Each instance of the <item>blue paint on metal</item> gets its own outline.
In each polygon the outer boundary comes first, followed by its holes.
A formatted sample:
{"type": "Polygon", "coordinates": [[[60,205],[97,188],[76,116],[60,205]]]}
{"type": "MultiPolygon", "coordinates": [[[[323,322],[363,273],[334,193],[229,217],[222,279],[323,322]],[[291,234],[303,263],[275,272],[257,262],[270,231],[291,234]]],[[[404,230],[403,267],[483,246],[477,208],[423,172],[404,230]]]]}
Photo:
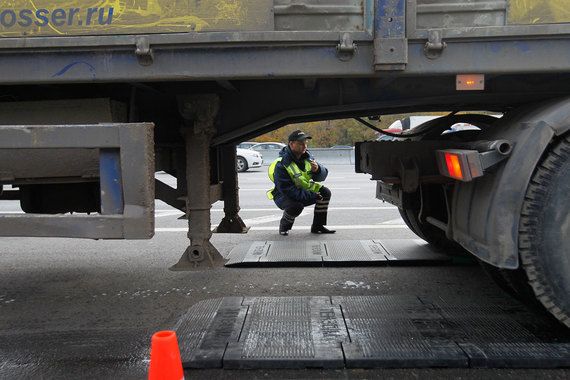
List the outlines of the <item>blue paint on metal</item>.
{"type": "Polygon", "coordinates": [[[83,61],[76,61],[78,62],[73,62],[65,66],[59,71],[52,75],[52,78],[59,77],[65,75],[68,71],[74,67],[79,65],[87,67],[91,75],[92,79],[96,78],[96,68],[87,62],[83,61]]]}
{"type": "Polygon", "coordinates": [[[375,15],[375,34],[376,38],[401,38],[405,37],[405,0],[378,0],[375,15]]]}
{"type": "Polygon", "coordinates": [[[526,53],[530,51],[531,49],[528,43],[524,41],[519,41],[515,43],[515,45],[517,48],[519,50],[526,53]]]}
{"type": "Polygon", "coordinates": [[[124,205],[124,201],[121,170],[120,154],[119,149],[101,149],[99,154],[100,174],[101,202],[101,213],[104,215],[123,214],[124,205]]]}
{"type": "Polygon", "coordinates": [[[503,50],[504,46],[504,44],[496,42],[489,42],[488,45],[489,50],[494,53],[499,53],[503,50]]]}
{"type": "Polygon", "coordinates": [[[374,14],[376,0],[365,0],[364,7],[364,18],[365,22],[364,23],[364,27],[365,31],[372,33],[374,30],[374,20],[375,12],[374,14]]]}

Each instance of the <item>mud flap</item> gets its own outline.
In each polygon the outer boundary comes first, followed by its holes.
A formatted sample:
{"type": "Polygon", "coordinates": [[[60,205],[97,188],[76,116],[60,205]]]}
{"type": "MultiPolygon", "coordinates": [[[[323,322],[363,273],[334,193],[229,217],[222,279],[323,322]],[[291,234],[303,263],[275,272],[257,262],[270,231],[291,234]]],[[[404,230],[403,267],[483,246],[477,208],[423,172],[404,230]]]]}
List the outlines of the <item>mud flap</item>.
{"type": "Polygon", "coordinates": [[[568,119],[570,112],[570,98],[566,97],[538,104],[532,107],[526,106],[512,112],[479,137],[485,140],[507,139],[514,142],[514,148],[509,159],[495,170],[474,181],[467,183],[459,183],[455,188],[451,208],[452,238],[483,261],[500,268],[515,269],[519,267],[519,248],[518,244],[520,217],[527,188],[537,164],[553,139],[570,130],[568,119]]]}

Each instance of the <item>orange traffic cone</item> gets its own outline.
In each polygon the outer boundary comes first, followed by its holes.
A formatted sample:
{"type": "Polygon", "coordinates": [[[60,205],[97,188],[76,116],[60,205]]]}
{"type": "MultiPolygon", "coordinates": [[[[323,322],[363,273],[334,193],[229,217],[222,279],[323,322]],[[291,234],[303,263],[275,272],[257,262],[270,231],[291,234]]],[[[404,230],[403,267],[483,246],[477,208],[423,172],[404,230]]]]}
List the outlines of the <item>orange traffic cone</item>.
{"type": "Polygon", "coordinates": [[[148,380],[183,380],[184,376],[180,353],[177,339],[175,331],[161,331],[156,333],[152,336],[151,343],[150,363],[148,380]]]}

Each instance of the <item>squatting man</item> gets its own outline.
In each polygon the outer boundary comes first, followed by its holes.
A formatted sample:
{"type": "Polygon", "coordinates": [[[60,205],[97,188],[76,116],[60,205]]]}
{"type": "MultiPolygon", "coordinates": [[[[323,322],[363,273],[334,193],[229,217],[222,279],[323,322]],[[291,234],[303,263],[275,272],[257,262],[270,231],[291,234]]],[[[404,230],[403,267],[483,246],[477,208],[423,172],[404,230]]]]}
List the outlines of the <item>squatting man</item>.
{"type": "Polygon", "coordinates": [[[281,150],[280,155],[269,167],[269,177],[276,186],[267,192],[268,198],[273,199],[275,203],[283,212],[283,216],[280,221],[279,234],[286,236],[292,228],[295,220],[302,212],[304,207],[315,204],[314,215],[311,232],[317,234],[331,234],[337,231],[326,229],[328,208],[331,195],[331,191],[319,183],[325,180],[328,174],[327,168],[314,160],[307,150],[307,141],[312,137],[300,130],[296,130],[289,135],[288,145],[281,150]]]}

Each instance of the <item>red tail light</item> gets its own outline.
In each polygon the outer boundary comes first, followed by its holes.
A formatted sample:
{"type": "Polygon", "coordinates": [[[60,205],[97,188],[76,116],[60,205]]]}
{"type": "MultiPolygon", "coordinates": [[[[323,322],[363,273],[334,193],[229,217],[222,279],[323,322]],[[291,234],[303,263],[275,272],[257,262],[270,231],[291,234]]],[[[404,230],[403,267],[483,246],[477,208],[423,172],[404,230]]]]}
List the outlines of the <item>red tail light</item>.
{"type": "Polygon", "coordinates": [[[444,155],[447,167],[447,171],[448,171],[450,177],[460,180],[464,179],[459,159],[457,155],[452,153],[445,152],[444,155]]]}
{"type": "Polygon", "coordinates": [[[483,169],[479,155],[479,152],[474,150],[438,150],[436,153],[440,174],[455,179],[466,182],[470,181],[483,175],[483,169]]]}

